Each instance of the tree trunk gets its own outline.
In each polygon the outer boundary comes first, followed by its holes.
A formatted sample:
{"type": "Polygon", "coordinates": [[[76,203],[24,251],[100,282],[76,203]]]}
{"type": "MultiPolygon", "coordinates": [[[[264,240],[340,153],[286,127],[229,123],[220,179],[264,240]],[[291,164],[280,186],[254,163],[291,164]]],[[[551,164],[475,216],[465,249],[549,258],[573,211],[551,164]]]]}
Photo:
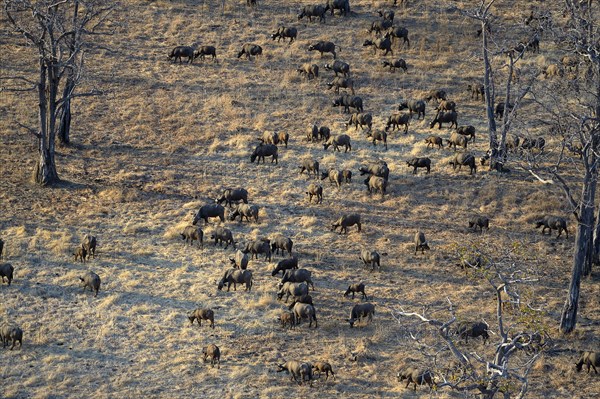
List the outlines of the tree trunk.
{"type": "MultiPolygon", "coordinates": [[[[507,126],[503,129],[500,141],[498,140],[497,131],[497,127],[495,119],[495,87],[493,79],[493,72],[488,55],[488,27],[489,21],[485,18],[482,22],[483,49],[484,69],[484,87],[486,107],[486,113],[488,121],[490,168],[499,171],[503,171],[507,156],[506,151],[506,136],[507,126]]],[[[510,78],[507,84],[507,93],[510,92],[510,78]]],[[[512,61],[510,66],[512,72],[512,61]]],[[[508,103],[508,94],[506,101],[508,103]]]]}
{"type": "Polygon", "coordinates": [[[568,295],[563,308],[560,324],[560,331],[564,334],[572,332],[576,326],[581,277],[585,263],[589,257],[592,244],[591,235],[594,218],[594,200],[597,177],[596,169],[597,171],[595,156],[592,155],[592,161],[585,175],[579,215],[580,219],[577,226],[577,230],[572,273],[568,295]]]}
{"type": "Polygon", "coordinates": [[[574,258],[574,264],[570,283],[568,296],[563,307],[560,324],[560,333],[567,334],[574,330],[576,323],[580,290],[581,271],[581,267],[585,253],[581,250],[581,246],[586,246],[585,237],[578,231],[576,245],[577,245],[574,258]]]}
{"type": "Polygon", "coordinates": [[[496,130],[496,125],[494,117],[494,109],[495,95],[493,78],[492,73],[492,69],[488,54],[488,21],[484,19],[481,23],[483,42],[483,55],[485,72],[484,70],[484,87],[486,107],[486,111],[488,122],[488,128],[490,144],[490,148],[493,152],[497,151],[498,145],[496,130]]]}
{"type": "MultiPolygon", "coordinates": [[[[584,276],[590,276],[592,271],[592,264],[600,265],[600,207],[599,207],[596,219],[595,234],[591,256],[590,258],[591,262],[587,264],[583,272],[584,276]]],[[[595,69],[596,83],[596,101],[594,115],[596,118],[600,118],[600,60],[597,60],[594,65],[595,69]]],[[[600,142],[598,127],[597,124],[592,134],[592,146],[591,151],[596,154],[599,149],[600,142]]]]}
{"type": "Polygon", "coordinates": [[[46,150],[41,150],[40,153],[40,157],[37,161],[34,173],[34,182],[43,186],[48,186],[53,184],[59,181],[59,178],[56,169],[54,157],[54,154],[46,150]]]}
{"type": "MultiPolygon", "coordinates": [[[[62,97],[63,101],[58,131],[58,138],[61,145],[70,145],[71,106],[71,100],[70,98],[75,88],[76,84],[73,70],[69,69],[62,97]]],[[[69,58],[73,59],[76,43],[81,40],[80,32],[77,28],[79,5],[79,1],[75,0],[73,4],[73,14],[72,23],[75,34],[70,46],[70,51],[69,58]]]]}
{"type": "Polygon", "coordinates": [[[595,254],[594,247],[596,244],[594,241],[594,227],[595,223],[594,216],[594,205],[597,177],[597,158],[595,154],[599,147],[600,141],[600,134],[593,132],[591,137],[592,145],[588,152],[591,159],[591,167],[592,175],[590,183],[590,202],[588,202],[586,206],[590,208],[588,218],[584,221],[582,216],[582,221],[585,227],[586,238],[587,242],[587,248],[585,260],[582,266],[582,272],[583,276],[587,276],[591,275],[595,254]]]}
{"type": "Polygon", "coordinates": [[[34,170],[33,178],[34,182],[43,186],[51,185],[59,181],[55,163],[55,123],[56,96],[58,81],[54,78],[56,70],[52,67],[48,67],[43,59],[40,59],[40,77],[38,87],[38,93],[39,107],[38,114],[40,129],[38,136],[39,144],[39,157],[34,170]]]}
{"type": "MultiPolygon", "coordinates": [[[[594,225],[594,205],[597,177],[597,165],[596,150],[597,152],[599,138],[597,134],[592,133],[591,141],[592,145],[587,154],[590,160],[590,172],[591,176],[589,180],[589,197],[582,202],[582,209],[584,205],[588,212],[585,217],[582,215],[581,222],[582,226],[584,229],[586,243],[585,254],[585,258],[581,268],[583,276],[590,275],[593,261],[594,249],[593,243],[594,225]]],[[[584,178],[584,185],[586,181],[584,178]]]]}
{"type": "MultiPolygon", "coordinates": [[[[505,92],[504,110],[502,120],[502,127],[500,141],[495,156],[492,156],[490,164],[490,169],[494,169],[498,171],[502,171],[507,160],[506,143],[506,139],[509,128],[509,121],[508,123],[510,99],[511,86],[514,70],[514,61],[512,53],[509,56],[509,68],[505,92]]],[[[493,107],[496,104],[492,104],[493,107]]]]}
{"type": "Polygon", "coordinates": [[[70,108],[71,104],[71,99],[69,99],[74,89],[75,84],[69,75],[64,89],[62,98],[66,99],[62,105],[61,114],[58,130],[57,134],[61,145],[70,145],[70,136],[71,114],[70,108]]]}
{"type": "MultiPolygon", "coordinates": [[[[600,265],[600,212],[600,208],[599,206],[598,211],[598,212],[596,216],[596,224],[595,229],[593,249],[592,262],[593,265],[600,265]]],[[[591,274],[591,269],[590,272],[591,274]]]]}

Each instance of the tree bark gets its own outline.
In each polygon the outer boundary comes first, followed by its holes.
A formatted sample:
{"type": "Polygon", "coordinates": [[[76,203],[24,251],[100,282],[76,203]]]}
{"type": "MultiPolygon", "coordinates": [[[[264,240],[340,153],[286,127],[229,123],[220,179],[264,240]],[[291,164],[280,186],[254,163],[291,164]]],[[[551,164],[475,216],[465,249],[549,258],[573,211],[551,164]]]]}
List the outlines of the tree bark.
{"type": "Polygon", "coordinates": [[[57,173],[55,163],[54,154],[46,150],[40,151],[40,156],[36,164],[34,172],[34,181],[39,184],[43,186],[48,186],[56,183],[60,180],[57,173]]]}
{"type": "MultiPolygon", "coordinates": [[[[76,88],[76,83],[73,70],[71,68],[67,73],[67,77],[62,97],[65,101],[62,105],[60,121],[58,131],[58,138],[61,145],[70,145],[71,109],[71,96],[76,88]]],[[[72,23],[74,34],[69,46],[69,59],[73,59],[73,57],[76,52],[77,42],[81,41],[81,31],[77,28],[79,15],[79,1],[75,0],[73,3],[73,12],[72,23]]]]}
{"type": "MultiPolygon", "coordinates": [[[[600,265],[600,222],[598,222],[600,219],[600,208],[599,206],[596,217],[596,222],[593,247],[592,262],[593,265],[600,265]]],[[[591,273],[591,268],[590,270],[590,275],[591,273]]]]}
{"type": "Polygon", "coordinates": [[[596,252],[595,251],[595,245],[599,245],[594,240],[594,231],[598,229],[597,221],[594,217],[594,204],[597,179],[597,161],[596,153],[599,147],[600,141],[599,133],[593,132],[591,136],[592,145],[588,152],[591,162],[592,177],[590,183],[590,190],[592,191],[590,199],[592,201],[584,205],[590,208],[586,221],[582,216],[582,221],[584,224],[587,243],[586,248],[586,256],[582,266],[582,272],[583,276],[587,276],[591,275],[593,265],[596,252]]]}
{"type": "MultiPolygon", "coordinates": [[[[573,331],[576,325],[576,321],[578,308],[578,303],[580,291],[581,269],[582,262],[579,258],[580,251],[576,251],[570,284],[569,287],[569,293],[564,305],[561,317],[560,328],[560,333],[567,334],[573,331]]],[[[577,245],[585,245],[578,237],[577,241],[577,245]]]]}
{"type": "Polygon", "coordinates": [[[71,100],[69,97],[74,89],[74,83],[70,76],[69,77],[66,82],[65,87],[63,91],[63,98],[66,99],[62,105],[61,114],[58,131],[58,138],[61,145],[69,145],[70,143],[71,109],[71,100]]]}
{"type": "Polygon", "coordinates": [[[512,52],[509,55],[509,68],[505,92],[504,110],[502,120],[502,126],[500,142],[499,142],[496,156],[491,158],[490,167],[494,169],[501,170],[506,162],[507,158],[506,147],[506,139],[509,128],[509,112],[511,93],[511,87],[514,71],[514,58],[512,52]]]}
{"type": "Polygon", "coordinates": [[[495,95],[493,78],[492,73],[492,69],[488,54],[488,23],[487,19],[482,19],[481,23],[483,46],[482,50],[484,62],[484,87],[487,117],[488,121],[488,129],[490,142],[489,147],[492,151],[497,151],[498,145],[496,130],[496,125],[494,117],[494,109],[495,95]]]}
{"type": "Polygon", "coordinates": [[[49,97],[52,92],[50,87],[53,83],[49,82],[48,73],[48,67],[43,58],[40,58],[40,76],[38,86],[38,95],[39,107],[38,114],[40,129],[38,137],[39,143],[39,156],[34,171],[33,178],[34,182],[43,186],[51,185],[59,181],[58,173],[56,169],[54,153],[54,135],[50,133],[50,122],[53,118],[52,112],[49,109],[49,97]]]}
{"type": "MultiPolygon", "coordinates": [[[[595,237],[590,235],[590,239],[593,239],[593,246],[591,249],[591,253],[589,261],[583,271],[584,276],[590,276],[592,272],[592,264],[600,265],[600,208],[599,206],[597,217],[596,216],[595,237]]],[[[596,119],[600,118],[600,60],[596,60],[595,66],[596,86],[596,103],[594,112],[596,119]]],[[[596,123],[596,127],[592,133],[592,147],[589,151],[595,155],[600,148],[600,133],[598,130],[598,123],[596,123]]]]}
{"type": "Polygon", "coordinates": [[[591,236],[592,228],[594,221],[594,201],[597,177],[597,169],[595,159],[592,160],[590,167],[586,172],[584,180],[582,197],[579,214],[581,219],[578,222],[571,280],[569,286],[569,292],[563,308],[560,324],[560,331],[564,334],[572,332],[576,326],[581,277],[583,272],[584,266],[589,257],[592,244],[591,236]]]}

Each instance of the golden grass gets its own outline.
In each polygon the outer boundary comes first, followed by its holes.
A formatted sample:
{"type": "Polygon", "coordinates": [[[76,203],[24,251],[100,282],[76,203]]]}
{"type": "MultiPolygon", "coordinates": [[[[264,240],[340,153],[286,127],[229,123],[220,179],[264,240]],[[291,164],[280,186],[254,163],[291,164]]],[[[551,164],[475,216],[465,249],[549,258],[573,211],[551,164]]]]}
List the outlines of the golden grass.
{"type": "Polygon", "coordinates": [[[112,188],[101,191],[98,196],[99,201],[106,205],[117,203],[130,202],[134,201],[138,199],[137,193],[135,190],[129,189],[112,188]]]}
{"type": "Polygon", "coordinates": [[[79,245],[79,243],[71,243],[73,237],[69,232],[63,231],[51,231],[40,229],[38,228],[30,240],[28,250],[33,252],[38,251],[42,248],[53,253],[58,256],[69,256],[73,251],[75,247],[79,245]]]}
{"type": "Polygon", "coordinates": [[[163,235],[163,237],[170,240],[177,239],[181,239],[180,233],[182,232],[185,227],[190,225],[190,224],[189,220],[185,220],[180,222],[175,225],[168,227],[163,235]]]}

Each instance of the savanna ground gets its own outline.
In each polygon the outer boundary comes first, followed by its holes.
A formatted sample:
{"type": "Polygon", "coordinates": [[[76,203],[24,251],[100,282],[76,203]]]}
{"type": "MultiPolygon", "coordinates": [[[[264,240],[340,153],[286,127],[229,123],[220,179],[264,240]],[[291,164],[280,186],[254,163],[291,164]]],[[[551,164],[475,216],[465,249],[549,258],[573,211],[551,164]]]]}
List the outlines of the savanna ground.
{"type": "MultiPolygon", "coordinates": [[[[327,397],[464,397],[447,389],[431,393],[421,387],[415,394],[394,379],[400,364],[409,359],[431,366],[407,332],[419,330],[422,345],[437,341],[434,333],[391,315],[400,309],[423,311],[446,320],[445,298],[452,300],[459,319],[486,320],[495,331],[495,293],[484,279],[456,268],[459,246],[478,246],[497,254],[514,247],[509,270],[523,269],[537,281],[520,286],[521,296],[540,311],[538,320],[554,340],[555,351],[542,355],[530,375],[529,397],[591,398],[600,396],[599,377],[575,373],[574,364],[581,350],[598,349],[600,316],[598,272],[583,282],[577,331],[567,337],[559,336],[557,328],[571,270],[573,238],[549,238],[533,228],[532,221],[540,214],[568,215],[568,207],[558,187],[541,185],[518,167],[503,176],[480,169],[474,177],[447,165],[454,151],[427,149],[423,139],[433,133],[448,137],[449,129],[429,130],[433,103],[429,104],[425,121],[412,121],[408,134],[391,133],[388,151],[372,146],[362,132],[344,128],[347,117],[330,104],[335,94],[324,87],[333,75],[322,67],[333,58],[305,51],[314,40],[331,40],[340,46],[339,58],[350,63],[359,94],[379,131],[402,98],[420,98],[427,89],[444,88],[459,106],[459,124],[473,124],[479,133],[473,151],[480,156],[487,148],[483,103],[471,99],[465,85],[483,76],[477,25],[449,8],[474,6],[476,2],[409,1],[407,5],[393,7],[390,1],[352,1],[353,17],[328,17],[325,25],[295,18],[300,6],[311,2],[260,1],[256,9],[247,8],[244,2],[158,1],[123,1],[108,24],[115,31],[89,50],[85,88],[98,87],[107,95],[74,102],[73,146],[58,149],[57,162],[61,185],[40,189],[29,181],[37,155],[34,138],[15,127],[17,121],[33,125],[37,119],[34,94],[3,92],[0,96],[0,197],[0,236],[6,241],[5,260],[16,266],[14,285],[0,287],[0,316],[18,323],[26,333],[22,350],[0,350],[1,398],[121,397],[213,397],[238,398],[327,397]],[[239,243],[280,233],[292,238],[301,266],[313,271],[319,328],[309,330],[306,322],[293,331],[282,330],[276,319],[284,306],[275,297],[276,281],[269,273],[275,262],[251,261],[254,278],[252,292],[217,292],[216,284],[233,253],[205,242],[204,249],[185,248],[178,234],[201,205],[213,201],[225,186],[248,188],[251,203],[261,206],[259,223],[224,222],[239,243]],[[407,74],[382,69],[381,60],[391,59],[362,46],[377,9],[394,7],[397,23],[410,29],[411,49],[394,46],[394,55],[403,57],[410,66],[407,74]],[[310,182],[297,171],[301,159],[312,156],[322,168],[352,169],[356,177],[338,190],[325,181],[323,205],[308,204],[304,191],[310,182]],[[330,361],[337,379],[299,386],[274,370],[285,360],[330,361]],[[346,320],[355,301],[341,296],[348,284],[362,280],[377,311],[372,324],[350,329],[346,320]],[[264,130],[290,132],[289,148],[280,147],[279,165],[249,163],[249,155],[264,130]],[[314,123],[351,135],[354,147],[350,153],[336,153],[305,141],[305,131],[314,123]],[[357,168],[370,159],[384,159],[392,170],[388,195],[368,195],[357,168]],[[216,45],[218,60],[179,65],[166,60],[175,45],[216,45]],[[364,231],[341,236],[329,230],[330,221],[349,211],[362,214],[364,231]],[[72,251],[88,231],[99,238],[98,256],[87,264],[72,261],[72,251]],[[187,314],[200,305],[216,310],[216,329],[190,327],[187,314]],[[362,247],[386,252],[380,272],[364,269],[357,255],[362,247]],[[92,269],[103,278],[98,298],[82,291],[77,275],[92,269]],[[290,45],[270,40],[269,35],[281,24],[298,27],[298,40],[290,45]],[[201,347],[215,342],[222,350],[221,369],[212,368],[200,359],[201,347]],[[413,174],[404,161],[414,156],[430,156],[433,164],[431,175],[413,174]],[[491,217],[491,229],[482,235],[468,230],[466,220],[475,213],[491,217]],[[263,45],[264,55],[250,61],[235,58],[244,41],[263,45]],[[294,70],[308,60],[321,66],[320,78],[308,82],[294,70]],[[417,229],[426,233],[432,251],[414,256],[412,238],[417,229]]],[[[2,18],[0,25],[1,76],[35,75],[35,54],[2,18]]],[[[522,21],[532,7],[545,2],[498,1],[494,12],[517,38],[525,31],[522,21]]],[[[542,36],[542,53],[526,56],[522,70],[539,68],[560,58],[560,48],[542,36]]],[[[495,346],[476,340],[458,347],[492,358],[495,346]]],[[[567,164],[566,174],[574,183],[579,178],[577,160],[567,164]]],[[[522,124],[533,134],[546,132],[525,117],[522,124]]],[[[506,317],[515,330],[524,327],[514,312],[506,317]]],[[[535,115],[535,104],[526,101],[521,115],[535,115]]],[[[447,351],[439,356],[441,364],[451,360],[447,351]]],[[[217,223],[202,227],[208,237],[217,223]]],[[[574,236],[575,221],[571,217],[569,231],[574,236]]]]}

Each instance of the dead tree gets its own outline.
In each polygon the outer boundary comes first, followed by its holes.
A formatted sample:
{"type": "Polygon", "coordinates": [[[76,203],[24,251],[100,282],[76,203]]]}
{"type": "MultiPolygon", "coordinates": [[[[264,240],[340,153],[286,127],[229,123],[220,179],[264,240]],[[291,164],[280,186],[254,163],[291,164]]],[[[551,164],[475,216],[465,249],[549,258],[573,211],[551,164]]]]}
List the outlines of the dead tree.
{"type": "Polygon", "coordinates": [[[600,38],[597,22],[600,13],[600,4],[593,2],[585,5],[579,1],[565,0],[565,15],[569,19],[564,29],[556,29],[554,33],[557,40],[578,66],[586,66],[584,73],[578,68],[569,72],[570,77],[558,80],[535,94],[536,101],[547,114],[540,116],[553,122],[550,130],[563,144],[555,159],[549,160],[550,167],[542,167],[533,159],[528,159],[524,168],[539,181],[545,184],[554,184],[562,189],[577,223],[573,263],[568,295],[563,308],[560,324],[560,332],[571,333],[576,325],[582,277],[591,274],[593,264],[600,264],[600,208],[595,209],[596,193],[599,170],[600,154],[600,38]],[[569,153],[575,148],[580,158],[582,178],[572,182],[563,177],[563,164],[573,162],[569,153]],[[561,106],[551,103],[560,98],[561,106]],[[578,198],[573,193],[581,192],[578,198]]]}
{"type": "Polygon", "coordinates": [[[69,137],[71,99],[75,98],[100,94],[97,90],[76,94],[75,90],[82,76],[86,40],[89,35],[96,33],[110,14],[115,5],[105,0],[58,0],[4,0],[4,12],[14,31],[22,35],[34,51],[38,62],[36,78],[21,76],[8,76],[1,79],[9,82],[10,87],[1,87],[7,91],[33,91],[37,92],[38,114],[37,128],[17,123],[38,138],[39,159],[36,164],[33,181],[41,185],[51,185],[59,180],[55,160],[55,144],[57,133],[61,132],[61,140],[68,144],[69,137]],[[23,82],[31,86],[26,89],[18,85],[23,82]]]}
{"type": "Polygon", "coordinates": [[[411,347],[415,346],[415,342],[424,355],[434,361],[431,368],[443,380],[436,383],[437,389],[449,388],[461,392],[470,392],[487,399],[491,399],[501,394],[504,398],[524,398],[527,392],[529,374],[544,349],[550,342],[542,328],[532,323],[528,331],[516,330],[514,325],[507,328],[504,311],[505,291],[507,287],[516,287],[520,284],[537,281],[528,277],[517,277],[523,274],[524,270],[509,270],[510,276],[505,278],[501,263],[509,260],[494,261],[477,248],[475,252],[485,257],[487,263],[478,270],[478,275],[486,279],[496,294],[496,322],[493,328],[496,332],[495,353],[492,359],[485,358],[473,351],[468,351],[457,345],[456,338],[452,333],[457,318],[454,305],[447,297],[445,307],[425,306],[429,314],[444,315],[432,317],[424,311],[422,313],[407,311],[402,308],[392,312],[393,317],[409,332],[412,340],[411,347]],[[439,358],[449,358],[439,355],[449,352],[454,359],[455,369],[461,369],[458,375],[436,365],[439,358]],[[432,337],[426,330],[432,330],[437,333],[432,337]],[[434,343],[425,343],[426,339],[434,340],[434,343]],[[410,319],[416,319],[418,324],[411,323],[410,319]]]}
{"type": "Polygon", "coordinates": [[[468,17],[474,19],[480,22],[481,26],[482,47],[482,51],[484,66],[484,94],[486,106],[486,114],[488,122],[488,129],[491,149],[497,148],[498,144],[496,131],[497,131],[494,115],[495,95],[493,75],[493,71],[490,59],[489,45],[488,43],[491,30],[492,16],[490,10],[495,0],[490,0],[487,4],[483,1],[478,9],[471,12],[463,12],[468,17]]]}
{"type": "MultiPolygon", "coordinates": [[[[512,98],[512,82],[515,75],[515,66],[522,58],[528,46],[520,44],[516,46],[507,45],[495,52],[491,49],[490,40],[493,31],[491,26],[498,19],[491,14],[491,8],[496,0],[482,0],[479,7],[474,10],[461,10],[462,14],[469,18],[477,21],[481,24],[482,54],[484,73],[483,79],[484,87],[484,94],[488,127],[490,159],[490,169],[504,171],[507,158],[506,138],[516,114],[521,101],[529,91],[533,82],[539,73],[533,74],[529,80],[516,95],[513,102],[512,98]],[[495,117],[496,96],[495,75],[496,70],[505,67],[508,71],[504,91],[504,111],[502,115],[500,137],[498,137],[498,129],[495,117]],[[509,61],[503,66],[494,66],[490,58],[495,55],[505,55],[509,61]]],[[[499,38],[494,38],[495,43],[499,38]]],[[[494,29],[495,32],[501,29],[494,29]]],[[[506,31],[511,29],[503,29],[506,31]]]]}

